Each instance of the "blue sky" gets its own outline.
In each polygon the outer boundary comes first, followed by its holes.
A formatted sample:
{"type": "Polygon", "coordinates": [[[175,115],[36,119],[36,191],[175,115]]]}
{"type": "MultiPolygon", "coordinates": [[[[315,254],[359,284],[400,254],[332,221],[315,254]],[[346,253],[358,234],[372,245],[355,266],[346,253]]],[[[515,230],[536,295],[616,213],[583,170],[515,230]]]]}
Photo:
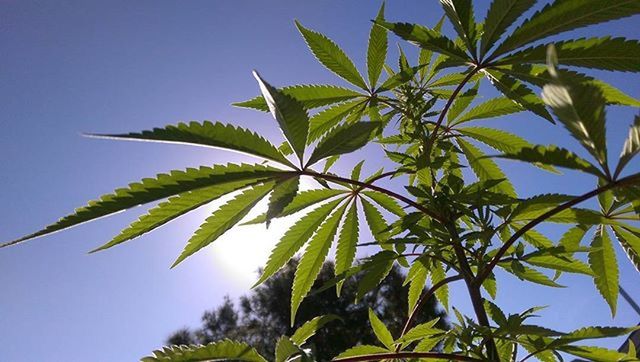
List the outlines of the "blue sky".
{"type": "MultiPolygon", "coordinates": [[[[185,120],[220,120],[260,131],[278,144],[282,138],[270,116],[229,106],[232,102],[249,98],[259,92],[250,71],[255,68],[275,86],[305,83],[344,83],[316,62],[293,25],[293,19],[330,36],[342,46],[362,71],[370,22],[380,3],[376,1],[292,1],[136,1],[87,2],[2,0],[0,42],[3,50],[0,59],[0,155],[0,240],[8,240],[33,231],[90,200],[127,183],[168,170],[215,163],[255,161],[239,155],[216,150],[179,146],[97,140],[81,137],[80,132],[119,132],[141,130],[185,120]]],[[[137,209],[12,248],[0,250],[0,361],[131,361],[157,348],[171,331],[184,325],[197,326],[202,311],[218,304],[226,294],[234,297],[247,293],[256,275],[252,274],[291,220],[276,223],[266,232],[259,226],[235,230],[173,270],[168,268],[211,207],[170,224],[160,230],[112,250],[91,255],[85,253],[108,240],[144,210],[137,209]]],[[[539,322],[564,330],[590,324],[633,325],[640,319],[621,299],[615,321],[588,278],[564,276],[562,281],[571,287],[552,291],[503,276],[498,298],[508,312],[515,313],[534,305],[550,305],[539,322]]],[[[590,179],[570,172],[564,177],[552,176],[512,162],[503,164],[522,196],[548,191],[582,193],[592,187],[590,179]]],[[[524,112],[489,124],[502,126],[537,143],[558,143],[576,149],[564,130],[524,112]]],[[[434,24],[443,12],[434,1],[391,0],[387,4],[387,19],[434,24]]],[[[610,153],[616,158],[635,110],[612,107],[609,112],[610,153]]],[[[638,39],[637,17],[573,32],[577,36],[619,35],[638,39]]],[[[599,76],[639,99],[638,79],[634,75],[599,72],[599,76]]],[[[621,283],[631,295],[640,300],[640,277],[621,254],[621,283]]],[[[376,158],[369,148],[358,156],[345,157],[337,168],[347,173],[359,157],[376,158]]],[[[464,289],[453,287],[453,301],[464,311],[471,311],[464,289]]],[[[548,236],[557,237],[563,229],[546,226],[548,236]]],[[[365,170],[374,171],[376,161],[365,163],[365,170]]],[[[484,1],[475,13],[484,15],[487,5],[484,1]]],[[[408,54],[415,54],[411,45],[401,43],[408,54]]],[[[603,341],[602,345],[617,346],[620,341],[603,341]]],[[[485,84],[486,96],[494,93],[485,84]]],[[[400,41],[391,35],[392,44],[400,41]]]]}

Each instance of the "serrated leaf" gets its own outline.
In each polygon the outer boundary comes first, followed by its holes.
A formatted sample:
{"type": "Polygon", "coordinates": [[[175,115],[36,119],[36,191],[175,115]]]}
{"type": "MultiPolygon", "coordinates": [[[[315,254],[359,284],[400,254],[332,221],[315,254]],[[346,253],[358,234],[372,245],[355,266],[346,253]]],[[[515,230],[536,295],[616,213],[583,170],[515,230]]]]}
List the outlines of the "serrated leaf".
{"type": "Polygon", "coordinates": [[[512,197],[516,197],[516,193],[512,184],[508,181],[506,176],[500,169],[495,162],[485,156],[480,149],[458,138],[457,142],[463,152],[476,176],[482,181],[504,179],[504,181],[491,188],[494,192],[503,193],[512,197]]]}
{"type": "Polygon", "coordinates": [[[477,33],[472,0],[440,0],[441,3],[446,14],[460,38],[463,39],[464,43],[471,54],[476,54],[476,49],[477,33]]]}
{"type": "Polygon", "coordinates": [[[244,180],[240,181],[217,185],[183,193],[172,197],[151,209],[128,227],[124,229],[115,237],[111,241],[96,249],[92,250],[92,252],[104,250],[142,235],[159,227],[174,219],[215,200],[224,195],[250,185],[256,183],[256,180],[244,180]]]}
{"type": "MultiPolygon", "coordinates": [[[[640,72],[640,42],[623,38],[613,38],[609,36],[598,38],[584,38],[564,41],[553,43],[557,53],[557,60],[559,64],[612,71],[635,72],[640,72]]],[[[544,44],[523,50],[500,60],[498,64],[513,64],[532,63],[545,64],[547,59],[547,48],[550,44],[544,44]]]]}
{"type": "Polygon", "coordinates": [[[465,111],[477,95],[480,83],[480,81],[477,81],[474,86],[455,98],[454,102],[450,108],[447,114],[447,119],[449,123],[453,123],[453,122],[461,113],[465,111]]]}
{"type": "Polygon", "coordinates": [[[355,100],[335,105],[325,109],[310,118],[310,128],[307,142],[310,144],[320,138],[333,128],[358,107],[365,103],[361,100],[355,100]]]}
{"type": "Polygon", "coordinates": [[[480,56],[484,56],[487,52],[512,24],[523,14],[533,6],[537,2],[534,0],[496,0],[492,1],[484,21],[484,31],[481,38],[480,56]]]}
{"type": "Polygon", "coordinates": [[[467,61],[468,55],[457,45],[451,40],[437,31],[417,24],[401,23],[384,22],[375,22],[393,32],[397,35],[405,40],[415,44],[422,48],[446,55],[462,61],[467,61]]]}
{"type": "Polygon", "coordinates": [[[254,286],[259,285],[283,267],[292,256],[306,243],[329,214],[342,200],[338,199],[322,205],[310,212],[300,219],[290,228],[287,231],[277,244],[270,254],[262,275],[254,286]]]}
{"type": "Polygon", "coordinates": [[[216,360],[231,360],[249,362],[268,362],[256,350],[245,343],[228,340],[224,340],[203,345],[187,345],[164,347],[162,349],[154,351],[152,356],[142,357],[141,362],[186,362],[216,360]]]}
{"type": "Polygon", "coordinates": [[[215,122],[205,121],[201,123],[195,121],[188,123],[180,123],[176,125],[169,125],[163,128],[156,128],[137,133],[119,134],[88,134],[92,137],[129,140],[151,141],[206,146],[236,151],[268,159],[293,167],[291,163],[277,148],[264,138],[253,132],[242,128],[215,122]]]}
{"type": "Polygon", "coordinates": [[[322,64],[328,69],[349,82],[365,90],[369,89],[365,82],[353,63],[348,57],[334,42],[324,35],[306,28],[297,21],[295,23],[298,29],[303,36],[307,44],[314,55],[318,60],[322,64]]]}
{"type": "Polygon", "coordinates": [[[618,165],[617,165],[614,177],[617,177],[630,160],[637,155],[640,151],[640,116],[635,116],[633,125],[630,128],[628,136],[624,143],[622,152],[620,156],[618,165]]]}
{"type": "MultiPolygon", "coordinates": [[[[443,264],[437,261],[434,261],[430,269],[431,283],[434,285],[440,282],[446,278],[446,274],[443,264]]],[[[445,310],[449,311],[449,288],[447,284],[443,285],[434,292],[439,302],[441,303],[445,310]]]]}
{"type": "Polygon", "coordinates": [[[607,169],[607,155],[605,121],[605,100],[600,89],[592,85],[574,85],[570,88],[565,85],[556,83],[544,86],[542,96],[546,104],[550,106],[557,117],[570,132],[572,136],[580,142],[583,146],[603,167],[607,169]]]}
{"type": "Polygon", "coordinates": [[[356,293],[356,303],[367,293],[375,288],[388,275],[392,268],[397,255],[394,251],[384,250],[372,256],[366,261],[362,267],[363,276],[358,285],[356,293]]]}
{"type": "Polygon", "coordinates": [[[0,245],[1,248],[78,225],[102,217],[143,204],[164,199],[168,197],[202,188],[235,181],[259,179],[264,180],[279,175],[285,175],[289,172],[262,165],[234,164],[212,166],[210,167],[190,168],[183,171],[175,170],[167,174],[159,174],[154,178],[146,178],[136,183],[131,183],[126,187],[117,189],[111,194],[103,195],[99,199],[91,201],[86,206],[76,209],[74,213],[61,218],[58,222],[49,225],[41,230],[18,239],[0,245]]]}
{"type": "Polygon", "coordinates": [[[519,81],[497,70],[486,69],[482,71],[488,76],[493,86],[504,95],[516,103],[552,123],[554,123],[553,119],[545,107],[541,99],[528,87],[519,81]]]}
{"type": "Polygon", "coordinates": [[[489,100],[474,107],[454,121],[454,124],[458,124],[474,120],[492,118],[517,113],[526,109],[509,98],[501,97],[497,97],[489,100]]]}
{"type": "MultiPolygon", "coordinates": [[[[277,217],[281,217],[288,216],[333,197],[343,194],[345,194],[349,191],[334,189],[315,189],[299,192],[293,199],[280,213],[277,217]]],[[[266,222],[266,212],[249,221],[242,224],[244,225],[255,224],[266,222]]]]}
{"type": "MultiPolygon", "coordinates": [[[[336,276],[340,275],[348,270],[352,265],[355,258],[359,232],[359,226],[356,202],[352,202],[351,206],[348,211],[343,223],[339,236],[336,249],[335,272],[336,276]]],[[[344,281],[340,281],[336,285],[337,294],[339,295],[344,281]]]]}
{"type": "Polygon", "coordinates": [[[407,215],[402,207],[398,203],[395,199],[385,194],[379,192],[373,191],[363,191],[362,193],[371,199],[376,203],[381,206],[388,211],[400,217],[407,215]]]}
{"type": "Polygon", "coordinates": [[[341,318],[335,315],[329,314],[316,317],[306,322],[294,332],[294,333],[290,338],[292,342],[298,345],[302,345],[320,329],[330,322],[337,320],[341,320],[341,318]]]}
{"type": "Polygon", "coordinates": [[[283,211],[294,199],[299,189],[299,177],[292,177],[277,183],[276,184],[271,194],[267,208],[266,217],[266,224],[269,225],[271,220],[275,217],[280,216],[283,211]]]}
{"type": "Polygon", "coordinates": [[[351,179],[354,180],[359,181],[360,179],[361,171],[365,160],[361,160],[363,161],[358,162],[351,172],[351,179]]]}
{"type": "Polygon", "coordinates": [[[363,198],[360,198],[363,207],[365,218],[373,236],[375,240],[379,242],[383,248],[388,249],[392,248],[392,245],[382,244],[387,241],[388,235],[388,226],[384,218],[378,209],[370,203],[363,198]]]}
{"type": "Polygon", "coordinates": [[[597,230],[597,231],[591,243],[592,251],[589,252],[589,263],[594,273],[594,282],[598,290],[608,304],[613,315],[615,316],[617,304],[619,276],[618,266],[614,249],[608,234],[602,225],[597,230]]]}
{"type": "Polygon", "coordinates": [[[495,323],[499,326],[506,326],[508,322],[507,323],[507,319],[505,315],[499,307],[493,303],[487,300],[484,300],[483,303],[484,303],[484,307],[488,314],[495,323]]]}
{"type": "Polygon", "coordinates": [[[570,346],[563,346],[558,349],[562,351],[595,362],[627,361],[632,361],[634,360],[629,360],[625,354],[617,351],[603,348],[599,347],[587,346],[570,346]]]}
{"type": "Polygon", "coordinates": [[[559,245],[571,250],[578,248],[581,242],[589,228],[588,226],[581,225],[577,225],[566,231],[561,238],[558,243],[559,245]]]}
{"type": "Polygon", "coordinates": [[[294,344],[294,343],[289,337],[285,336],[281,336],[276,342],[275,351],[275,362],[285,362],[292,356],[298,353],[302,352],[300,348],[294,344]]]}
{"type": "Polygon", "coordinates": [[[627,328],[619,327],[609,327],[593,326],[591,327],[586,327],[580,328],[561,336],[550,344],[550,348],[556,348],[561,345],[573,343],[579,341],[590,339],[596,339],[618,337],[627,335],[639,329],[636,327],[627,328]]]}
{"type": "Polygon", "coordinates": [[[428,276],[428,269],[422,259],[416,259],[411,265],[410,271],[407,276],[408,279],[411,275],[410,281],[409,279],[410,284],[408,292],[408,312],[412,313],[414,310],[426,284],[428,276]]]}
{"type": "Polygon", "coordinates": [[[439,320],[439,317],[428,322],[423,323],[416,326],[411,329],[403,336],[396,341],[396,343],[407,343],[427,337],[445,332],[440,329],[434,327],[439,320]]]}
{"type": "Polygon", "coordinates": [[[309,242],[301,258],[296,270],[292,288],[291,305],[291,324],[294,324],[296,313],[301,302],[310,290],[318,275],[330,248],[337,231],[340,221],[346,208],[346,204],[338,209],[329,217],[323,223],[309,242]]]}
{"type": "Polygon", "coordinates": [[[306,110],[301,102],[273,87],[261,78],[255,70],[253,74],[259,85],[263,96],[273,116],[277,121],[282,132],[300,160],[302,160],[309,130],[309,118],[306,110]]]}
{"type": "Polygon", "coordinates": [[[640,272],[640,236],[634,234],[629,232],[621,227],[613,226],[614,235],[618,241],[625,252],[629,259],[636,269],[640,272]]]}
{"type": "Polygon", "coordinates": [[[424,66],[418,66],[414,67],[409,67],[405,68],[394,74],[385,80],[374,92],[377,93],[386,91],[391,90],[412,80],[416,73],[424,66]]]}
{"type": "Polygon", "coordinates": [[[394,339],[393,337],[385,325],[377,316],[373,310],[369,307],[368,313],[369,321],[374,332],[377,338],[387,349],[392,350],[394,347],[394,339]]]}
{"type": "Polygon", "coordinates": [[[593,273],[589,266],[585,264],[581,261],[567,256],[558,257],[550,255],[543,255],[537,256],[528,257],[523,260],[527,263],[536,266],[566,272],[583,274],[592,276],[593,273]]]}
{"type": "Polygon", "coordinates": [[[568,150],[554,146],[547,146],[537,145],[533,147],[523,148],[518,153],[509,153],[497,156],[504,158],[548,165],[576,170],[586,172],[600,177],[604,175],[595,166],[568,150]]]}
{"type": "Polygon", "coordinates": [[[172,268],[177,265],[185,259],[214,241],[224,233],[238,223],[242,218],[248,214],[250,210],[275,187],[273,182],[269,182],[262,185],[254,187],[243,192],[219,208],[209,217],[205,221],[189,240],[182,253],[173,264],[172,268]]]}
{"type": "Polygon", "coordinates": [[[563,0],[548,4],[542,9],[535,13],[532,17],[516,28],[492,54],[492,58],[537,40],[571,30],[590,25],[631,16],[640,12],[640,3],[634,0],[608,0],[605,4],[598,0],[563,0]]]}
{"type": "Polygon", "coordinates": [[[548,277],[544,274],[537,270],[523,265],[517,261],[513,261],[511,264],[505,263],[498,264],[507,271],[522,280],[528,281],[539,284],[552,287],[564,287],[557,283],[548,277]]]}
{"type": "Polygon", "coordinates": [[[371,354],[384,353],[389,352],[389,350],[378,346],[368,345],[358,345],[347,350],[341,353],[333,359],[340,359],[349,357],[353,357],[371,354]]]}
{"type": "MultiPolygon", "coordinates": [[[[303,105],[305,109],[312,109],[350,100],[357,97],[362,96],[362,94],[350,89],[333,85],[314,85],[305,84],[301,85],[287,86],[280,88],[281,92],[295,99],[303,105]]],[[[259,110],[268,112],[269,108],[265,100],[262,96],[258,96],[249,100],[241,102],[233,103],[234,106],[259,110]]]]}
{"type": "MultiPolygon", "coordinates": [[[[372,89],[374,89],[378,80],[385,62],[387,53],[387,45],[388,41],[387,36],[387,31],[374,23],[370,32],[367,53],[367,68],[369,83],[372,89]]],[[[376,17],[376,21],[384,21],[384,16],[385,4],[383,2],[376,17]]]]}
{"type": "Polygon", "coordinates": [[[338,126],[331,131],[319,141],[316,147],[307,161],[307,166],[311,165],[327,157],[337,155],[348,153],[352,152],[364,146],[372,137],[374,133],[382,126],[380,122],[355,122],[338,126]]]}

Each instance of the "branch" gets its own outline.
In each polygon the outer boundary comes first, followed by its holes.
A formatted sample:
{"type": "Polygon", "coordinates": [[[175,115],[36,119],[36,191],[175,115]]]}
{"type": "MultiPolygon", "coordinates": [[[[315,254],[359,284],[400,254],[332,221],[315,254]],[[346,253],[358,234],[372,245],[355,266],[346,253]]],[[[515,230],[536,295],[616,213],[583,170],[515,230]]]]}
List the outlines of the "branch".
{"type": "Polygon", "coordinates": [[[458,361],[463,361],[482,362],[482,360],[471,357],[464,356],[456,354],[452,354],[432,352],[397,352],[393,353],[381,353],[358,356],[336,359],[331,360],[334,362],[346,362],[369,361],[377,361],[389,359],[408,358],[421,358],[442,359],[458,361]]]}
{"type": "MultiPolygon", "coordinates": [[[[411,312],[405,324],[401,333],[401,337],[405,335],[408,331],[417,315],[417,312],[421,309],[425,302],[431,298],[437,289],[451,282],[463,279],[462,275],[454,275],[446,278],[433,285],[420,299],[414,308],[411,312]]],[[[398,345],[396,352],[398,352],[402,345],[398,345]]]]}
{"type": "Polygon", "coordinates": [[[338,183],[347,183],[380,192],[397,199],[421,211],[432,218],[442,223],[445,222],[444,218],[414,201],[404,196],[378,186],[372,184],[350,179],[332,175],[318,173],[311,171],[301,171],[297,174],[320,178],[338,183]]]}
{"type": "Polygon", "coordinates": [[[514,233],[499,250],[489,263],[477,276],[475,282],[476,286],[480,286],[484,280],[488,277],[500,260],[511,246],[525,233],[554,215],[602,193],[614,188],[640,181],[640,174],[634,174],[610,183],[577,197],[572,200],[562,204],[532,220],[514,233]]]}

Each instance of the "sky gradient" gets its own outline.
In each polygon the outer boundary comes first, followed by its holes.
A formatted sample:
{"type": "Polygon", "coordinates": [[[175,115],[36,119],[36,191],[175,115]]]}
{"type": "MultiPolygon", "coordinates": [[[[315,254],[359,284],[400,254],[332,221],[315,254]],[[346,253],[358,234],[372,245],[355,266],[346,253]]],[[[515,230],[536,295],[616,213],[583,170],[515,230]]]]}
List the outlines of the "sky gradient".
{"type": "MultiPolygon", "coordinates": [[[[251,98],[259,91],[250,71],[255,68],[274,86],[308,83],[346,84],[315,61],[293,24],[293,19],[336,40],[363,72],[370,21],[377,14],[378,1],[173,1],[34,1],[4,0],[0,2],[0,122],[3,130],[0,134],[0,241],[10,240],[33,231],[97,197],[127,183],[173,169],[230,162],[255,162],[252,158],[213,149],[143,143],[98,140],[81,137],[81,132],[116,133],[141,130],[187,120],[218,120],[257,130],[278,145],[283,139],[270,115],[231,107],[232,102],[251,98]]],[[[198,325],[201,312],[218,304],[226,294],[235,297],[247,293],[255,278],[254,269],[266,260],[266,255],[292,220],[275,221],[267,233],[262,226],[245,227],[232,231],[173,270],[168,270],[192,232],[214,207],[208,207],[120,247],[87,256],[86,252],[105,242],[145,210],[139,208],[11,248],[0,250],[0,361],[133,361],[161,345],[168,334],[179,327],[198,325]]],[[[615,320],[589,278],[566,275],[560,280],[570,288],[554,290],[520,282],[508,276],[501,277],[498,302],[513,314],[535,305],[550,305],[539,322],[564,331],[587,325],[635,325],[640,319],[621,298],[615,320]]],[[[502,163],[522,196],[551,191],[578,194],[591,189],[591,179],[568,171],[564,176],[550,175],[516,163],[502,163]]],[[[535,143],[557,143],[576,150],[576,144],[560,126],[553,126],[528,112],[488,122],[519,134],[535,143]]],[[[435,1],[388,0],[387,19],[434,25],[443,12],[435,1]]],[[[635,110],[610,106],[608,129],[610,155],[616,159],[635,110]]],[[[618,35],[638,39],[637,16],[571,33],[576,36],[618,35]]],[[[636,299],[640,299],[640,278],[618,248],[622,286],[636,299]]],[[[599,72],[594,74],[639,99],[638,76],[599,72]]],[[[339,161],[337,171],[348,172],[360,157],[373,159],[365,163],[365,173],[376,170],[375,151],[369,148],[339,161]]],[[[466,292],[458,285],[452,288],[452,303],[472,315],[466,292]]],[[[396,42],[414,57],[414,47],[390,35],[391,64],[395,65],[396,42]]],[[[557,238],[564,229],[545,226],[548,237],[557,238]]],[[[485,81],[481,91],[487,98],[495,93],[485,81]]],[[[603,346],[618,347],[619,340],[598,342],[603,346]]],[[[486,4],[476,9],[476,14],[486,14],[486,4]]],[[[640,170],[637,158],[629,169],[640,170]]]]}

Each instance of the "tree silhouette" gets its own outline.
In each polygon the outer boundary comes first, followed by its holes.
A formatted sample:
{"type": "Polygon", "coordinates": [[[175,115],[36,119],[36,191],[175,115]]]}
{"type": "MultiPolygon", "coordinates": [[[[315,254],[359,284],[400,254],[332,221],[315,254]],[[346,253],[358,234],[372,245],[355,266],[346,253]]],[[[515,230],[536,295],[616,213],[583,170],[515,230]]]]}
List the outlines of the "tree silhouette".
{"type": "MultiPolygon", "coordinates": [[[[358,344],[375,344],[377,340],[368,322],[368,309],[372,307],[394,336],[399,336],[408,313],[407,287],[403,286],[404,276],[398,267],[393,267],[388,275],[377,288],[368,293],[357,303],[353,303],[362,274],[344,283],[340,297],[336,296],[335,288],[329,288],[323,291],[309,296],[301,305],[299,312],[300,317],[294,326],[290,326],[290,309],[291,287],[298,261],[293,259],[278,274],[253,290],[251,295],[241,297],[238,308],[227,296],[221,305],[202,314],[202,326],[194,330],[183,328],[172,333],[166,341],[169,345],[198,343],[205,344],[225,338],[247,342],[264,355],[274,355],[275,341],[282,335],[290,335],[305,321],[319,315],[334,314],[340,316],[342,321],[332,321],[331,330],[321,329],[309,342],[314,355],[326,358],[332,357],[349,347],[358,344]]],[[[416,317],[417,324],[439,317],[438,327],[447,329],[448,325],[444,311],[438,306],[435,298],[429,298],[416,317]]],[[[313,289],[319,288],[334,278],[333,263],[325,262],[313,289]]]]}

